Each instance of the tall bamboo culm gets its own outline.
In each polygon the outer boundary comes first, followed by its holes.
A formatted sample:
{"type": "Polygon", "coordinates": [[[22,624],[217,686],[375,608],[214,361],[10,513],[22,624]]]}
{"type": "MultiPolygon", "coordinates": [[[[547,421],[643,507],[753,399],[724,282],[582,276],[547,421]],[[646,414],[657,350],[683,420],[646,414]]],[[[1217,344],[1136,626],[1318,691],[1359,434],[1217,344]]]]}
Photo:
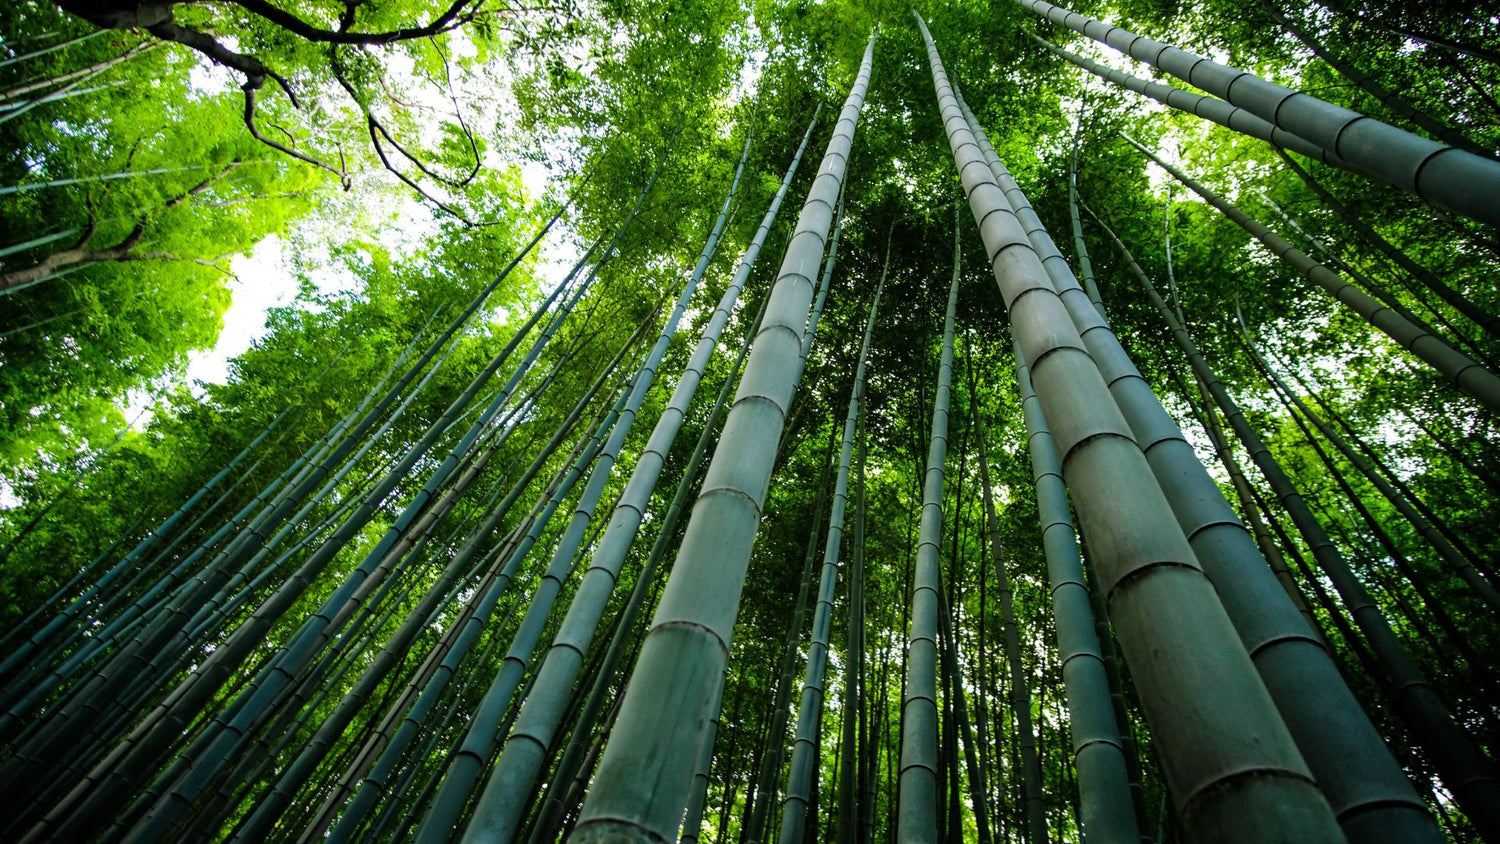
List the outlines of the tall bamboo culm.
{"type": "MultiPolygon", "coordinates": [[[[1352,842],[1437,842],[1441,834],[1405,775],[1343,679],[1321,639],[1306,621],[1258,550],[1253,537],[1235,517],[1218,488],[1163,410],[1155,425],[1157,444],[1166,445],[1159,432],[1170,430],[1175,436],[1177,462],[1166,463],[1168,449],[1151,446],[1148,454],[1164,482],[1177,485],[1174,503],[1211,580],[1216,584],[1246,646],[1304,756],[1352,842]]],[[[1143,285],[1150,282],[1113,230],[1104,228],[1130,271],[1143,285]]],[[[1144,440],[1147,429],[1142,425],[1137,436],[1144,440]]]]}
{"type": "Polygon", "coordinates": [[[1119,636],[1160,751],[1164,772],[1188,835],[1214,841],[1339,841],[1344,838],[1286,729],[1152,473],[1020,223],[991,172],[952,91],[933,41],[918,17],[927,47],[941,114],[955,162],[1020,345],[1031,366],[1040,405],[1053,424],[1062,464],[1119,636]]]}
{"type": "Polygon", "coordinates": [[[1332,582],[1383,668],[1391,675],[1398,711],[1428,754],[1436,770],[1466,814],[1484,837],[1495,837],[1500,830],[1500,786],[1492,763],[1472,742],[1408,654],[1383,614],[1258,435],[1250,427],[1238,407],[1144,273],[1135,275],[1191,363],[1196,374],[1207,384],[1215,401],[1302,534],[1319,565],[1332,582]]]}
{"type": "Polygon", "coordinates": [[[1190,177],[1180,169],[1167,163],[1132,138],[1124,137],[1127,142],[1256,238],[1273,254],[1353,310],[1412,354],[1430,365],[1456,387],[1469,395],[1493,413],[1500,413],[1500,377],[1446,343],[1443,339],[1422,329],[1322,265],[1228,201],[1190,177]]]}
{"type": "MultiPolygon", "coordinates": [[[[532,689],[502,750],[465,832],[466,838],[509,841],[513,835],[566,706],[566,701],[631,546],[639,530],[649,500],[708,363],[754,265],[816,124],[815,115],[729,285],[724,291],[647,442],[594,553],[571,604],[532,685],[532,689]]],[[[721,221],[735,193],[733,187],[721,213],[721,221]]],[[[695,274],[707,268],[702,259],[695,274]]]]}
{"type": "MultiPolygon", "coordinates": [[[[817,597],[786,792],[783,800],[779,844],[795,844],[802,841],[810,799],[811,785],[820,752],[819,727],[821,722],[832,613],[847,506],[849,478],[855,435],[862,409],[866,368],[871,339],[878,316],[885,278],[884,270],[872,300],[857,359],[843,431],[823,559],[817,582],[817,597]]],[[[846,699],[845,706],[855,705],[854,701],[846,699]]]]}
{"type": "Polygon", "coordinates": [[[910,598],[911,614],[907,656],[908,667],[902,703],[900,768],[897,837],[902,842],[938,842],[938,781],[944,772],[939,762],[937,698],[939,615],[943,610],[939,559],[943,525],[943,502],[953,355],[953,332],[961,271],[958,228],[955,224],[955,260],[947,303],[926,462],[923,477],[917,550],[910,598]]]}
{"type": "Polygon", "coordinates": [[[799,358],[817,275],[871,71],[875,40],[872,36],[791,239],[716,453],[695,503],[677,559],[626,690],[612,739],[606,748],[572,840],[579,842],[669,840],[676,837],[689,797],[695,763],[708,730],[710,712],[720,690],[733,625],[787,409],[795,392],[799,358]]]}
{"type": "Polygon", "coordinates": [[[529,668],[555,601],[577,565],[576,557],[619,455],[674,334],[712,260],[728,219],[749,151],[751,137],[748,131],[741,155],[725,199],[679,297],[641,366],[620,419],[600,454],[543,576],[528,598],[526,609],[494,680],[471,717],[460,746],[450,757],[447,774],[417,833],[418,844],[441,844],[450,838],[484,772],[496,743],[502,739],[501,723],[512,710],[512,702],[529,668]]]}

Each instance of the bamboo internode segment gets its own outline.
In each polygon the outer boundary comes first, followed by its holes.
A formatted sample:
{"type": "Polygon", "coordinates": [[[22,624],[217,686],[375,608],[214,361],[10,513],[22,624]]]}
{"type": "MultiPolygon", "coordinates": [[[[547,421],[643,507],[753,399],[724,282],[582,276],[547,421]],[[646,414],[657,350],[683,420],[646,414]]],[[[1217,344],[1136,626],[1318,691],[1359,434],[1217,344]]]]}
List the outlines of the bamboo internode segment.
{"type": "Polygon", "coordinates": [[[903,695],[897,833],[899,841],[934,842],[938,841],[938,778],[942,768],[939,762],[937,689],[939,654],[939,617],[943,610],[939,547],[943,538],[943,506],[953,352],[952,339],[960,273],[960,265],[956,259],[945,315],[945,325],[931,420],[930,437],[924,472],[916,558],[910,598],[911,616],[907,655],[908,667],[903,695]]]}
{"type": "Polygon", "coordinates": [[[1095,559],[1116,628],[1140,690],[1143,708],[1156,734],[1166,776],[1189,836],[1214,841],[1340,841],[1344,838],[1217,597],[1201,569],[1146,461],[1015,213],[995,179],[953,93],[934,44],[919,16],[942,116],[956,164],[1019,343],[1029,363],[1042,410],[1053,425],[1065,477],[1095,559]]]}
{"type": "Polygon", "coordinates": [[[871,304],[860,348],[846,414],[823,558],[819,574],[813,625],[797,721],[796,734],[782,810],[779,844],[798,844],[803,838],[819,747],[819,728],[825,696],[825,678],[828,659],[833,605],[847,508],[848,488],[855,436],[863,404],[870,344],[879,313],[880,299],[885,280],[883,274],[871,304]]]}
{"type": "MultiPolygon", "coordinates": [[[[1341,676],[1338,667],[1258,554],[1250,535],[1237,523],[1217,487],[1188,449],[1175,464],[1157,462],[1166,455],[1151,455],[1159,477],[1175,477],[1178,495],[1173,498],[1181,521],[1221,596],[1298,745],[1352,842],[1435,842],[1442,839],[1435,822],[1341,676]]],[[[1104,229],[1141,285],[1155,296],[1148,278],[1113,231],[1104,229]]]]}
{"type": "Polygon", "coordinates": [[[445,842],[449,840],[498,740],[502,722],[511,709],[511,702],[531,662],[556,599],[575,568],[575,559],[621,450],[681,320],[699,286],[722,236],[749,150],[749,132],[729,191],[697,260],[657,338],[637,372],[622,413],[596,461],[563,535],[557,542],[549,565],[527,602],[527,609],[496,675],[469,722],[461,746],[451,756],[448,771],[418,834],[418,842],[445,842]]]}
{"type": "MultiPolygon", "coordinates": [[[[511,840],[546,756],[546,751],[565,713],[566,697],[583,666],[583,660],[613,590],[628,551],[639,530],[645,510],[710,359],[754,265],[816,124],[816,114],[732,279],[724,291],[642,453],[598,543],[591,562],[536,677],[465,832],[467,840],[511,840]]],[[[720,231],[736,192],[733,186],[720,212],[715,231],[720,231]]],[[[699,278],[707,267],[707,253],[693,272],[699,278]]]]}
{"type": "Polygon", "coordinates": [[[1167,84],[1140,78],[1100,64],[1058,46],[1032,33],[1027,33],[1051,53],[1100,78],[1141,94],[1177,110],[1197,116],[1246,135],[1344,169],[1356,169],[1327,149],[1312,143],[1242,109],[1217,98],[1184,90],[1167,84]]]}
{"type": "Polygon", "coordinates": [[[1032,384],[1024,356],[1016,347],[1017,372],[1037,500],[1060,659],[1066,688],[1070,728],[1073,734],[1074,758],[1080,782],[1080,817],[1085,829],[1103,841],[1120,842],[1137,840],[1138,825],[1121,737],[1122,727],[1116,719],[1092,609],[1058,455],[1032,384]]]}
{"type": "Polygon", "coordinates": [[[873,34],[791,238],[716,453],[690,517],[678,556],[625,694],[618,720],[574,833],[576,842],[674,839],[690,796],[693,773],[722,684],[732,629],[787,409],[796,389],[797,367],[818,271],[870,76],[875,39],[873,34]]]}
{"type": "Polygon", "coordinates": [[[1402,644],[1379,607],[1357,577],[1288,476],[1252,427],[1182,326],[1143,273],[1136,276],[1191,363],[1195,373],[1205,383],[1239,439],[1291,517],[1324,572],[1328,576],[1372,650],[1394,683],[1394,696],[1405,719],[1430,755],[1437,771],[1482,835],[1494,831],[1500,815],[1500,785],[1492,762],[1470,740],[1402,644]]]}
{"type": "Polygon", "coordinates": [[[1286,131],[1329,151],[1359,172],[1371,174],[1413,194],[1490,225],[1500,225],[1500,162],[1420,137],[1367,116],[1112,25],[1041,0],[1014,0],[1018,5],[1156,67],[1173,76],[1238,106],[1286,131]]]}
{"type": "Polygon", "coordinates": [[[1437,841],[1438,830],[1396,762],[1363,712],[1316,635],[1308,628],[1258,552],[1252,536],[1240,522],[1178,428],[1080,286],[1026,198],[960,97],[959,103],[990,168],[1029,239],[1133,433],[1187,537],[1294,738],[1345,829],[1360,842],[1437,841]],[[1350,758],[1363,760],[1359,766],[1348,765],[1350,758]]]}

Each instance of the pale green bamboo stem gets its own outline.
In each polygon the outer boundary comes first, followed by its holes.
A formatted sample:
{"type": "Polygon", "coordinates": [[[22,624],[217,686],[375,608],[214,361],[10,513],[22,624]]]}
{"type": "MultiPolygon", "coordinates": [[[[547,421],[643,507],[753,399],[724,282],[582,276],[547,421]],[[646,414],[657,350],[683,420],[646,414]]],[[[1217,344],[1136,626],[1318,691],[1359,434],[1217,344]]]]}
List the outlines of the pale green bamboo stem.
{"type": "MultiPolygon", "coordinates": [[[[1485,836],[1500,828],[1500,785],[1490,760],[1483,755],[1456,721],[1405,649],[1377,604],[1373,601],[1285,473],[1250,426],[1186,332],[1143,273],[1136,275],[1192,364],[1195,372],[1207,385],[1234,430],[1296,524],[1324,572],[1330,578],[1377,657],[1394,681],[1395,703],[1461,807],[1485,836]]],[[[1351,837],[1382,836],[1384,829],[1377,827],[1351,837]]]]}
{"type": "Polygon", "coordinates": [[[1258,240],[1273,254],[1353,310],[1414,355],[1434,368],[1456,387],[1468,394],[1492,412],[1500,413],[1500,377],[1430,332],[1425,331],[1314,260],[1225,199],[1188,176],[1181,170],[1165,162],[1133,139],[1123,136],[1125,140],[1239,225],[1258,240]]]}
{"type": "Polygon", "coordinates": [[[1058,652],[1065,686],[1074,763],[1079,781],[1080,821],[1090,840],[1108,842],[1138,842],[1141,823],[1137,816],[1122,739],[1123,726],[1117,720],[1088,585],[1085,576],[1056,447],[1031,382],[1030,372],[1017,344],[1017,372],[1042,532],[1042,541],[1055,620],[1058,652]]]}
{"type": "Polygon", "coordinates": [[[532,693],[518,715],[511,736],[507,738],[465,833],[465,838],[507,841],[513,836],[563,714],[563,702],[583,665],[583,660],[635,537],[672,445],[682,425],[704,371],[776,217],[817,121],[815,115],[728,287],[724,291],[629,479],[566,615],[537,674],[532,693]]]}
{"type": "Polygon", "coordinates": [[[1016,4],[1147,63],[1334,153],[1358,172],[1369,173],[1415,195],[1490,225],[1500,224],[1500,162],[1425,139],[1355,112],[1117,27],[1040,0],[1015,0],[1016,4]]]}
{"type": "Polygon", "coordinates": [[[949,143],[1016,334],[1031,366],[1041,407],[1054,426],[1069,488],[1099,569],[1100,578],[1149,723],[1155,732],[1168,781],[1189,834],[1210,841],[1340,841],[1343,836],[1308,771],[1161,490],[1042,263],[985,160],[952,91],[935,47],[922,26],[949,143]]]}
{"type": "Polygon", "coordinates": [[[924,477],[918,542],[911,594],[911,618],[908,639],[908,669],[903,693],[897,836],[903,842],[938,842],[938,780],[940,776],[937,697],[939,614],[942,610],[939,550],[942,539],[944,486],[953,360],[953,335],[961,269],[957,248],[947,303],[924,477]]]}
{"type": "Polygon", "coordinates": [[[590,472],[590,476],[537,587],[532,591],[523,617],[491,685],[473,713],[459,748],[450,756],[449,770],[417,834],[417,844],[440,844],[450,838],[500,736],[500,726],[529,667],[555,601],[574,569],[580,546],[614,468],[616,461],[680,321],[709,266],[724,229],[749,149],[748,136],[729,191],[699,257],[654,344],[641,365],[622,414],[590,472]]]}
{"type": "MultiPolygon", "coordinates": [[[[574,723],[573,733],[562,755],[529,838],[531,844],[552,840],[561,812],[578,804],[577,794],[598,753],[598,745],[603,742],[618,713],[619,698],[596,731],[597,720],[604,707],[607,690],[613,683],[628,642],[633,636],[636,621],[654,587],[661,563],[675,536],[677,524],[690,494],[699,479],[699,470],[712,442],[723,410],[737,381],[750,347],[748,342],[743,344],[708,412],[697,443],[683,471],[672,500],[665,511],[652,548],[614,625],[615,630],[595,675],[590,691],[574,723]],[[598,738],[587,759],[582,759],[591,732],[598,732],[598,738]]],[[[756,334],[767,305],[763,299],[757,316],[748,327],[748,336],[756,334]]]]}
{"type": "MultiPolygon", "coordinates": [[[[744,840],[758,844],[762,842],[784,753],[784,741],[788,716],[786,704],[794,681],[795,660],[799,654],[796,645],[804,625],[806,597],[810,587],[812,567],[815,560],[823,510],[827,493],[827,476],[831,468],[831,461],[825,456],[823,475],[818,488],[818,496],[813,512],[818,515],[809,536],[805,555],[804,574],[800,582],[798,602],[783,655],[766,752],[762,758],[761,769],[757,779],[754,804],[750,808],[743,835],[744,840]]],[[[809,321],[808,335],[804,340],[801,361],[804,366],[813,340],[822,308],[830,287],[843,221],[843,201],[841,197],[818,294],[809,321]]],[[[831,457],[834,438],[830,435],[828,449],[831,457]]]]}
{"type": "MultiPolygon", "coordinates": [[[[1232,522],[1237,531],[1210,531],[1214,520],[1194,529],[1194,540],[1204,549],[1200,556],[1216,584],[1282,714],[1352,842],[1436,841],[1440,833],[1404,774],[1340,676],[1336,664],[1256,550],[1253,539],[1234,517],[1218,488],[1194,458],[1192,475],[1183,472],[1177,481],[1198,505],[1183,508],[1184,528],[1193,514],[1219,511],[1218,524],[1232,522]]],[[[1103,228],[1140,284],[1149,286],[1149,280],[1112,229],[1103,228]]]]}
{"type": "Polygon", "coordinates": [[[811,785],[820,750],[819,727],[821,721],[832,612],[848,497],[848,485],[855,433],[862,407],[869,350],[889,262],[889,246],[886,263],[872,301],[857,359],[845,420],[822,564],[819,574],[813,624],[799,708],[798,721],[782,810],[779,844],[797,844],[802,841],[810,802],[811,785]]]}
{"type": "Polygon", "coordinates": [[[1283,147],[1343,169],[1354,169],[1331,152],[1223,100],[1174,87],[1166,84],[1140,78],[1106,66],[1064,49],[1028,31],[1028,35],[1053,54],[1098,77],[1183,112],[1191,114],[1251,137],[1259,139],[1278,147],[1283,147]]]}
{"type": "Polygon", "coordinates": [[[580,844],[603,841],[658,841],[676,836],[690,792],[694,761],[708,727],[708,715],[721,684],[732,628],[788,406],[796,388],[794,377],[820,262],[869,79],[874,47],[873,35],[793,234],[716,453],[693,509],[677,559],[623,699],[620,715],[572,838],[580,844]]]}
{"type": "Polygon", "coordinates": [[[1448,145],[1479,155],[1493,154],[1470,140],[1457,130],[1414,106],[1396,92],[1392,91],[1327,47],[1277,8],[1275,0],[1262,0],[1262,5],[1271,17],[1331,68],[1370,95],[1393,113],[1411,122],[1448,145]]]}

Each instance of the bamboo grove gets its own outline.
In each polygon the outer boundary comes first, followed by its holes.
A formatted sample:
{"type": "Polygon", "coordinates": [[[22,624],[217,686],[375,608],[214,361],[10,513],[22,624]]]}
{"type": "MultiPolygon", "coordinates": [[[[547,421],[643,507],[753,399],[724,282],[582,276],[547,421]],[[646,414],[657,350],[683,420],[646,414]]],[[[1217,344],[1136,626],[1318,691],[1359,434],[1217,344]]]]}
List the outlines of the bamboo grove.
{"type": "Polygon", "coordinates": [[[73,14],[21,3],[0,30],[0,130],[14,147],[0,192],[0,412],[5,510],[0,521],[0,834],[6,841],[837,842],[1500,842],[1500,433],[1500,102],[1500,17],[1445,6],[1109,5],[693,2],[635,4],[337,3],[302,14],[258,1],[73,14]],[[232,263],[268,234],[281,238],[302,288],[220,383],[175,389],[143,421],[123,418],[125,396],[213,340],[232,263]],[[550,167],[545,187],[525,184],[520,159],[550,167]],[[383,202],[426,215],[380,221],[383,202]],[[235,83],[214,94],[206,62],[235,83]]]}

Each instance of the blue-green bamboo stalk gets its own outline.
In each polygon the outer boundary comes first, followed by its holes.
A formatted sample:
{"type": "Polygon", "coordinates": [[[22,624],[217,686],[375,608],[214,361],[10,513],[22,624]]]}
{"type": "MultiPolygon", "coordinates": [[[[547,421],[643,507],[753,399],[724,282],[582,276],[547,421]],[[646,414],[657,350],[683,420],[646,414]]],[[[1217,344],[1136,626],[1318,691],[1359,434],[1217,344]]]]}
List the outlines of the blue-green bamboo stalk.
{"type": "Polygon", "coordinates": [[[795,844],[802,840],[810,798],[811,784],[820,749],[818,732],[825,695],[824,688],[833,606],[848,497],[848,485],[855,433],[862,410],[871,340],[878,317],[880,301],[889,264],[889,243],[886,260],[872,300],[856,363],[845,420],[822,563],[817,583],[817,597],[797,721],[778,838],[779,844],[795,844]]]}
{"type": "Polygon", "coordinates": [[[1147,63],[1333,153],[1357,172],[1367,173],[1415,195],[1491,225],[1500,225],[1500,162],[1412,134],[1369,117],[1154,40],[1040,0],[1015,0],[1016,4],[1147,63]]]}
{"type": "Polygon", "coordinates": [[[604,840],[658,840],[676,835],[691,791],[695,762],[722,679],[732,627],[788,407],[797,387],[792,378],[800,352],[820,263],[869,78],[875,41],[872,36],[787,250],[724,431],[719,449],[708,470],[670,577],[625,694],[618,720],[572,838],[579,844],[604,840]]]}
{"type": "MultiPolygon", "coordinates": [[[[954,96],[934,44],[922,25],[948,141],[1017,337],[1032,368],[1040,404],[1053,426],[1072,498],[1099,567],[1100,577],[1149,722],[1158,733],[1163,765],[1189,835],[1223,841],[1340,840],[1343,836],[1324,798],[1313,785],[1307,769],[1173,513],[1167,499],[1075,326],[1071,315],[990,168],[954,96]],[[1237,788],[1221,787],[1232,776],[1237,788]]],[[[1083,305],[1096,320],[1099,316],[1085,296],[1083,305]]]]}
{"type": "Polygon", "coordinates": [[[923,492],[911,596],[911,619],[908,637],[907,672],[902,703],[900,769],[898,782],[897,837],[903,842],[938,842],[938,815],[937,794],[939,772],[937,695],[939,615],[941,608],[940,545],[942,541],[944,489],[953,357],[953,335],[961,269],[957,250],[948,297],[922,488],[923,492]]]}

